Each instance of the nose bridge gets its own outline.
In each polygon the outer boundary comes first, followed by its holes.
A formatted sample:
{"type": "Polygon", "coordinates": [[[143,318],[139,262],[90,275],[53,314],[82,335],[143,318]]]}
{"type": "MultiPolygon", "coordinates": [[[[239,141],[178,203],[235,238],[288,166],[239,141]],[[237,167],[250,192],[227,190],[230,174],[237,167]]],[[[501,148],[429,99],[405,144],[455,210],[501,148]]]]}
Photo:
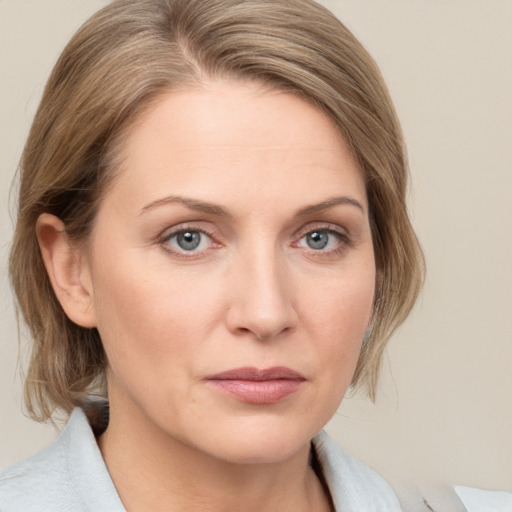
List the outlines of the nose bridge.
{"type": "Polygon", "coordinates": [[[293,328],[295,317],[293,305],[293,289],[290,277],[284,257],[277,245],[271,240],[261,238],[241,249],[233,272],[232,279],[234,290],[230,306],[229,319],[230,328],[239,332],[250,332],[259,339],[269,339],[284,331],[293,328]]]}

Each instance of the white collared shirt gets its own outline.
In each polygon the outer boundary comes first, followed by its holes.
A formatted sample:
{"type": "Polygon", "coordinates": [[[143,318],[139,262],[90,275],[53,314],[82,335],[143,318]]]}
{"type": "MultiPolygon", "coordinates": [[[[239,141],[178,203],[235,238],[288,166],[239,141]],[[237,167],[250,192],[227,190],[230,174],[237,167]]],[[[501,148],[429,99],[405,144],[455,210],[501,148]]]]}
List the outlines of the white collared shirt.
{"type": "MultiPolygon", "coordinates": [[[[78,408],[73,411],[66,426],[53,444],[30,458],[14,465],[0,473],[0,512],[126,512],[113,483],[84,412],[78,408]]],[[[330,492],[336,510],[341,512],[401,512],[400,504],[393,490],[383,478],[341,448],[322,431],[313,440],[316,455],[330,492]]]]}

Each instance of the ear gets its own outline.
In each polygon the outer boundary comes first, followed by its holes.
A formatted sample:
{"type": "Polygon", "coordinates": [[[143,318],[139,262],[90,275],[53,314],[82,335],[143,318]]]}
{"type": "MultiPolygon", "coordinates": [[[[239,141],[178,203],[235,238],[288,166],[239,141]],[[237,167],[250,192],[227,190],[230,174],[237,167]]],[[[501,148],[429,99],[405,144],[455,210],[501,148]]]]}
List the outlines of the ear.
{"type": "Polygon", "coordinates": [[[64,224],[60,219],[53,215],[45,213],[40,215],[37,221],[36,228],[37,237],[45,266],[51,283],[56,296],[69,319],[80,326],[88,328],[96,327],[96,321],[93,304],[92,288],[89,270],[77,246],[71,243],[64,224]]]}

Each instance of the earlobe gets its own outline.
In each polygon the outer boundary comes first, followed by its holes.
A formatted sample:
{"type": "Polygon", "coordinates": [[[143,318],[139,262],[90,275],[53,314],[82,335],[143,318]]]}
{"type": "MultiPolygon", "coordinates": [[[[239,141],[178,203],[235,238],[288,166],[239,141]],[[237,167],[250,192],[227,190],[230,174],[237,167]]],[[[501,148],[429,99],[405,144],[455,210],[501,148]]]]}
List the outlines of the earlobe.
{"type": "Polygon", "coordinates": [[[84,268],[82,258],[78,249],[70,240],[63,223],[60,219],[53,215],[45,213],[40,215],[37,221],[36,230],[39,244],[44,263],[55,294],[66,314],[73,322],[83,327],[91,328],[96,326],[96,321],[92,297],[92,289],[87,269],[84,268]]]}

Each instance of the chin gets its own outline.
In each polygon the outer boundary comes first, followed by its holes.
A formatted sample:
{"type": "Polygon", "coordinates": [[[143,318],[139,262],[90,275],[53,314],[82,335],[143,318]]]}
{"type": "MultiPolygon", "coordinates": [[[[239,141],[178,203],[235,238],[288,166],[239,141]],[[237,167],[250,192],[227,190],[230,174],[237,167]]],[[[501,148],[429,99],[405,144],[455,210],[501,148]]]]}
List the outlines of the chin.
{"type": "Polygon", "coordinates": [[[283,462],[292,458],[305,450],[309,451],[309,445],[310,439],[304,440],[300,442],[291,442],[290,440],[282,439],[278,442],[269,442],[267,439],[264,443],[253,439],[247,439],[234,442],[230,440],[223,446],[216,446],[212,455],[216,458],[230,463],[243,465],[250,464],[273,464],[283,462]]]}
{"type": "Polygon", "coordinates": [[[239,464],[267,464],[283,462],[305,451],[309,452],[310,441],[320,430],[321,426],[307,426],[304,422],[297,419],[293,421],[273,418],[263,418],[259,419],[252,418],[238,425],[230,425],[221,430],[211,429],[207,440],[203,437],[201,444],[198,448],[208,452],[216,458],[228,462],[239,464]]]}

